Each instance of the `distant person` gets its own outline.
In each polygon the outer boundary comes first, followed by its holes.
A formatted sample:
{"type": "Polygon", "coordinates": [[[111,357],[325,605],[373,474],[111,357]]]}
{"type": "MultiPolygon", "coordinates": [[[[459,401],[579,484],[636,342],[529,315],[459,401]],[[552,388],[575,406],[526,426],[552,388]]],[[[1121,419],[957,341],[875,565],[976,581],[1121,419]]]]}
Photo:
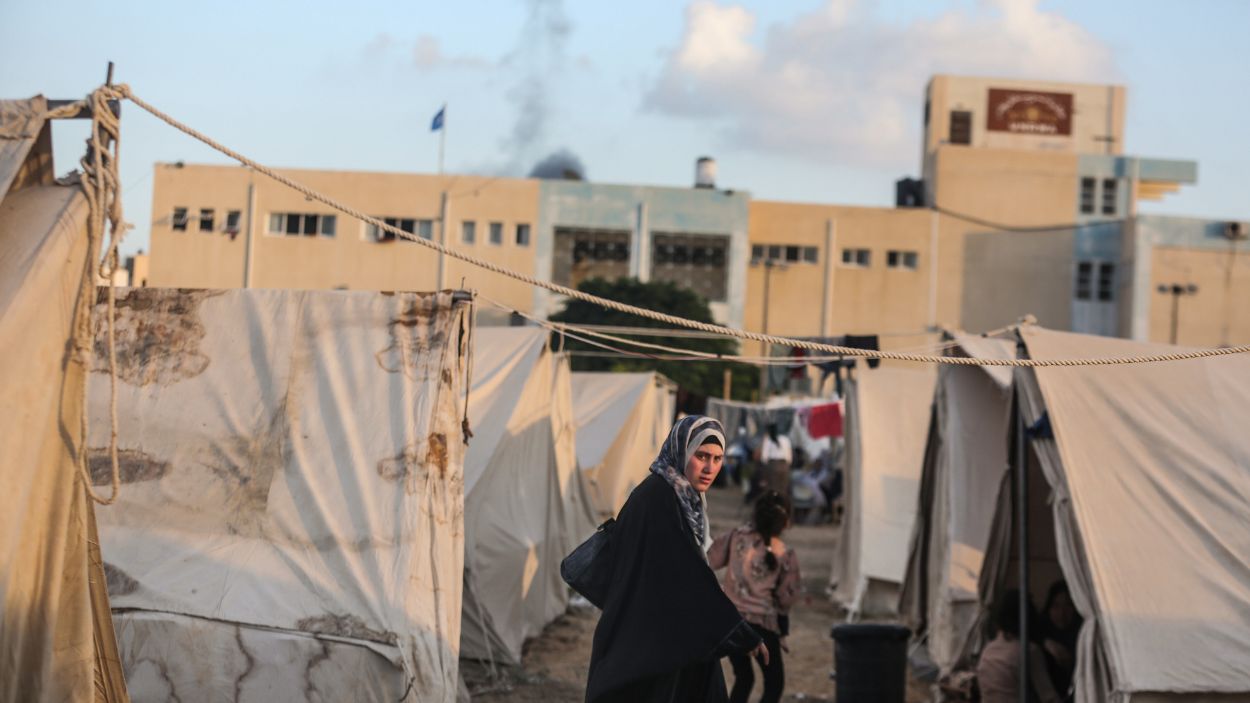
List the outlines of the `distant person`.
{"type": "Polygon", "coordinates": [[[1066,701],[1073,700],[1072,690],[1077,642],[1083,620],[1077,612],[1073,603],[1066,583],[1061,578],[1050,585],[1042,614],[1041,638],[1051,681],[1066,701]]]}
{"type": "MultiPolygon", "coordinates": [[[[776,492],[768,491],[755,502],[753,521],[718,537],[709,552],[709,563],[714,570],[728,567],[722,583],[725,593],[762,639],[769,652],[767,663],[762,665],[763,693],[758,703],[778,703],[784,691],[785,683],[782,650],[789,650],[784,641],[788,633],[788,612],[800,593],[799,564],[794,551],[785,545],[780,536],[790,523],[789,501],[776,492]]],[[[754,668],[747,654],[729,655],[735,678],[729,703],[746,703],[754,685],[754,668]]]]}
{"type": "Polygon", "coordinates": [[[793,449],[789,438],[779,434],[777,423],[771,423],[767,426],[765,435],[758,449],[757,460],[761,467],[762,477],[760,485],[763,490],[772,490],[786,497],[790,496],[790,472],[793,459],[793,449]]]}
{"type": "MultiPolygon", "coordinates": [[[[995,610],[995,624],[998,634],[983,648],[976,670],[978,686],[980,690],[982,703],[1018,703],[1020,683],[1020,618],[1019,607],[1020,591],[1013,589],[1003,595],[995,610]]],[[[1030,700],[1039,703],[1060,703],[1061,699],[1056,693],[1049,677],[1041,648],[1034,644],[1029,644],[1029,670],[1030,700]]],[[[1028,603],[1028,616],[1031,624],[1037,620],[1034,607],[1028,603]]]]}
{"type": "Polygon", "coordinates": [[[722,467],[725,439],[719,421],[703,416],[688,416],[676,422],[644,481],[634,489],[619,515],[609,541],[612,578],[594,635],[586,695],[587,703],[674,701],[698,703],[727,701],[727,693],[719,659],[727,655],[754,653],[767,666],[770,654],[759,634],[750,626],[723,591],[707,561],[707,551],[711,546],[705,494],[722,467]]]}

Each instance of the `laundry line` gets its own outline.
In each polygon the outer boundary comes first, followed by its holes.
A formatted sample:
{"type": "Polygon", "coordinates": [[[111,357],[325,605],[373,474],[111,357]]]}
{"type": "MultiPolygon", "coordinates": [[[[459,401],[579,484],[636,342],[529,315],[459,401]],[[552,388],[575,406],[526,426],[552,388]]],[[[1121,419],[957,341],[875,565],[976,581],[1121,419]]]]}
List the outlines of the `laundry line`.
{"type": "Polygon", "coordinates": [[[691,329],[720,334],[740,339],[793,347],[847,357],[883,359],[923,363],[974,366],[1050,367],[1103,366],[1176,361],[1232,355],[1250,352],[1250,345],[1225,348],[1204,349],[1140,356],[1051,359],[990,359],[952,356],[940,356],[861,349],[766,334],[702,322],[615,301],[531,276],[465,253],[438,242],[427,240],[388,224],[357,209],[310,188],[217,142],[139,98],[125,83],[99,88],[111,97],[125,98],[162,121],[258,172],[301,193],[308,198],[404,239],[475,266],[557,294],[591,303],[604,308],[691,329]]]}

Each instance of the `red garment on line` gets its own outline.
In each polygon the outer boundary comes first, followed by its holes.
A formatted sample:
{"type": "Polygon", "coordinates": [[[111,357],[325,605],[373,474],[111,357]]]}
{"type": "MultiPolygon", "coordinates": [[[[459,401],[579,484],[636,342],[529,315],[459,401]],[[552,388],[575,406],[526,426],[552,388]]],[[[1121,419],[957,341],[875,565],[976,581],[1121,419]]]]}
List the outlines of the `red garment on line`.
{"type": "Polygon", "coordinates": [[[812,438],[817,439],[824,437],[840,437],[843,433],[843,427],[841,407],[840,403],[833,403],[811,407],[808,422],[808,432],[812,438]]]}

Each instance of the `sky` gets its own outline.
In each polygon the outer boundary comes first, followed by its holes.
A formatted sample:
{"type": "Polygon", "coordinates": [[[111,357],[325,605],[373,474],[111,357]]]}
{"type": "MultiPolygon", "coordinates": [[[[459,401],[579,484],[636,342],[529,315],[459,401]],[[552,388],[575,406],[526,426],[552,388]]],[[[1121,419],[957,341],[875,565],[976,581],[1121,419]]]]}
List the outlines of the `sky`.
{"type": "MultiPolygon", "coordinates": [[[[267,166],[338,170],[435,172],[440,136],[429,131],[431,117],[446,104],[446,171],[523,177],[553,153],[580,161],[592,182],[690,186],[696,157],[709,155],[718,161],[717,186],[750,191],[755,198],[853,205],[892,206],[894,180],[919,171],[924,85],[934,73],[1122,84],[1129,90],[1125,153],[1149,157],[1191,159],[1199,163],[1199,182],[1158,203],[1143,203],[1140,211],[1250,221],[1250,199],[1243,185],[1250,162],[1250,77],[1244,71],[1250,3],[1239,0],[878,0],[687,1],[491,0],[330,3],[323,0],[190,3],[72,0],[0,0],[0,98],[81,98],[104,80],[108,60],[137,96],[267,166]]],[[[126,219],[134,224],[122,251],[146,250],[154,162],[229,163],[228,159],[129,105],[123,107],[121,169],[126,219]]],[[[53,136],[59,172],[75,167],[87,133],[85,122],[57,123],[53,136]]]]}

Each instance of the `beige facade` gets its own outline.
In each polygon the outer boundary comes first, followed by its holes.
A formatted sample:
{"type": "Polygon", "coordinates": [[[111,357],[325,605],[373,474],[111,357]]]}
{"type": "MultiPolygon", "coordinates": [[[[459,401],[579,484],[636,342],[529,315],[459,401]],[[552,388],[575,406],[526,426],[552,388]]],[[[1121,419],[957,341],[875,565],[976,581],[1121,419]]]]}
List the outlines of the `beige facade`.
{"type": "Polygon", "coordinates": [[[747,274],[746,328],[787,336],[838,336],[848,334],[881,334],[883,346],[901,348],[925,343],[929,328],[955,312],[939,309],[942,269],[933,267],[932,246],[936,239],[937,216],[928,210],[849,207],[761,201],[750,204],[749,229],[753,256],[747,274]],[[766,276],[768,323],[764,324],[766,276]]]}
{"type": "Polygon", "coordinates": [[[1193,286],[1193,292],[1187,292],[1175,301],[1176,343],[1184,346],[1201,347],[1231,346],[1250,342],[1250,313],[1245,305],[1250,298],[1250,243],[1230,241],[1224,250],[1200,250],[1172,247],[1155,247],[1151,261],[1151,284],[1147,293],[1153,298],[1149,307],[1149,340],[1164,343],[1172,342],[1173,310],[1173,295],[1158,291],[1160,286],[1193,286]]]}
{"type": "Polygon", "coordinates": [[[967,144],[979,148],[1090,154],[1117,155],[1122,153],[1125,117],[1126,94],[1124,87],[1112,85],[1059,83],[995,78],[937,75],[932,78],[926,90],[924,148],[925,159],[942,145],[962,140],[958,125],[952,135],[953,122],[959,121],[958,113],[969,113],[967,144]],[[1019,115],[1020,120],[1010,120],[1012,113],[1019,115]]]}
{"type": "MultiPolygon", "coordinates": [[[[529,286],[448,258],[440,281],[438,253],[402,239],[379,242],[365,222],[340,214],[283,185],[241,167],[156,164],[151,235],[152,257],[151,285],[162,287],[229,288],[236,287],[287,288],[336,288],[386,290],[422,290],[464,286],[507,305],[528,309],[532,297],[529,286]],[[185,214],[185,226],[178,230],[175,215],[185,214]],[[288,232],[293,218],[299,218],[294,232],[288,232]]],[[[446,197],[447,244],[524,274],[534,273],[533,230],[538,220],[538,181],[520,179],[301,170],[283,170],[284,175],[380,218],[391,218],[435,239],[442,235],[440,224],[446,197]],[[472,241],[466,241],[466,223],[471,223],[472,241]],[[528,243],[517,243],[520,228],[528,243]]]]}

